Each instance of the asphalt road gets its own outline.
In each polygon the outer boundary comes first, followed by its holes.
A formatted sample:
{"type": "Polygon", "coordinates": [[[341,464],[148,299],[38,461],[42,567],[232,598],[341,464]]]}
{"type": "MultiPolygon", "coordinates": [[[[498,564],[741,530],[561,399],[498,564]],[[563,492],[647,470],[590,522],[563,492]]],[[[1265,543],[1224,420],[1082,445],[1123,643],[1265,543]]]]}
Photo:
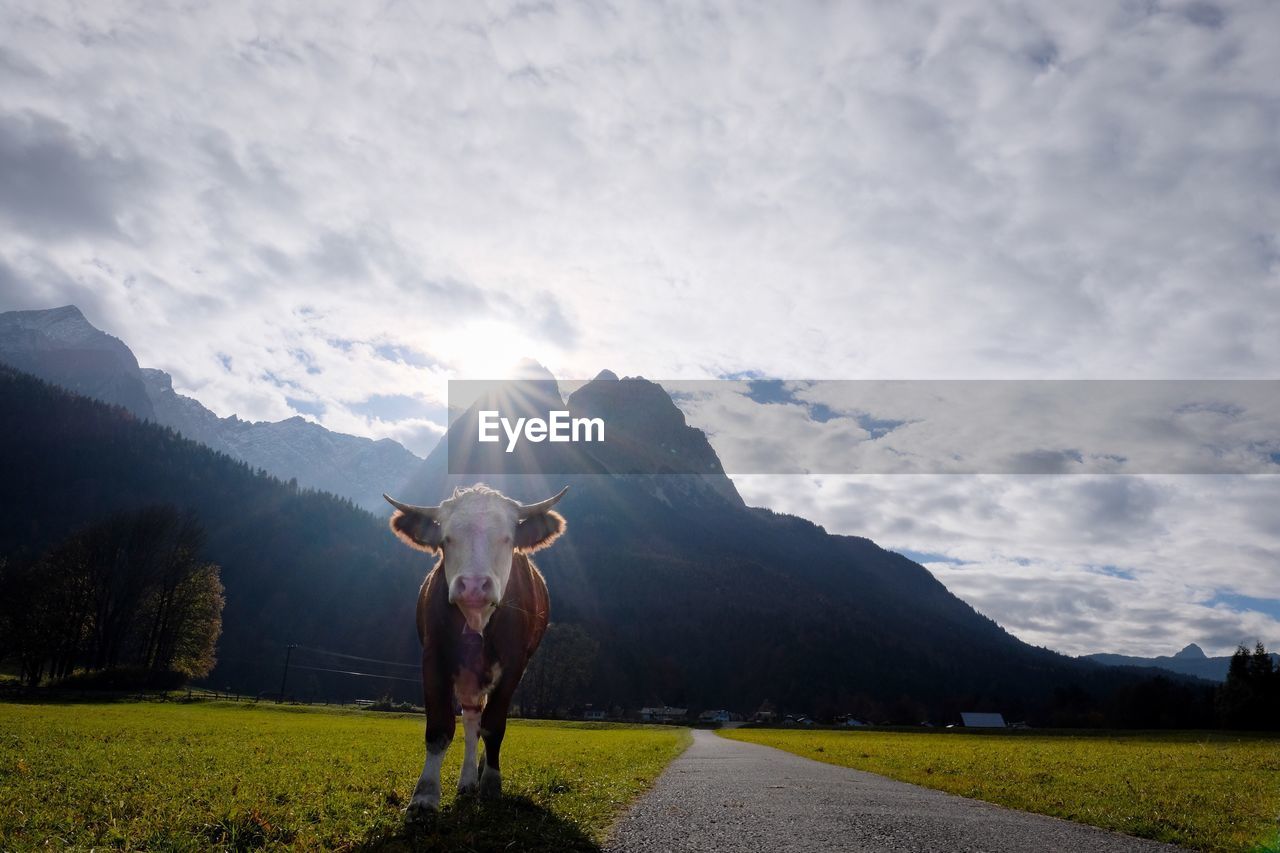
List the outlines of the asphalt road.
{"type": "Polygon", "coordinates": [[[616,826],[606,849],[618,853],[674,853],[678,851],[790,851],[809,853],[828,851],[914,851],[1006,853],[1118,853],[1122,851],[1179,851],[1183,848],[1141,840],[1062,820],[1021,812],[795,756],[775,749],[724,739],[708,731],[695,730],[693,744],[664,771],[654,786],[616,826]]]}

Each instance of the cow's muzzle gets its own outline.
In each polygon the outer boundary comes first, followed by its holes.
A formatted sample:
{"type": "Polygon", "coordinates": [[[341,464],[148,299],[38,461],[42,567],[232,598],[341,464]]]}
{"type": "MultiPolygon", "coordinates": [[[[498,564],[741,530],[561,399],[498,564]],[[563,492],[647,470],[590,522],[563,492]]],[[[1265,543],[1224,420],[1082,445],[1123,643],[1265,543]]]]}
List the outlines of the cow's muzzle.
{"type": "Polygon", "coordinates": [[[491,577],[483,576],[464,576],[457,577],[451,590],[450,601],[462,612],[470,629],[477,632],[482,631],[498,602],[495,585],[491,577]]]}

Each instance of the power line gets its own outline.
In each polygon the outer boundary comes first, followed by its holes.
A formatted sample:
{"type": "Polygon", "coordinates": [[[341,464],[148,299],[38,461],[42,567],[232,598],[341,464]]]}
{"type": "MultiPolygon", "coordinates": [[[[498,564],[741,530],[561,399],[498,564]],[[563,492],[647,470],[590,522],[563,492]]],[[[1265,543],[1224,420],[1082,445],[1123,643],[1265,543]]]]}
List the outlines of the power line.
{"type": "Polygon", "coordinates": [[[294,663],[291,668],[308,670],[362,677],[396,680],[414,683],[420,683],[420,679],[414,679],[395,676],[341,670],[337,669],[315,667],[302,665],[294,663]]]}
{"type": "Polygon", "coordinates": [[[296,646],[304,652],[314,652],[318,654],[331,654],[335,657],[343,657],[353,661],[364,661],[367,663],[384,663],[388,666],[403,666],[413,670],[420,669],[422,663],[400,663],[396,661],[381,661],[374,657],[362,657],[357,654],[349,654],[342,652],[331,652],[325,648],[312,648],[309,646],[296,646]]]}
{"type": "Polygon", "coordinates": [[[291,655],[295,647],[292,643],[287,648],[283,672],[277,701],[277,705],[284,701],[285,690],[291,655]]]}

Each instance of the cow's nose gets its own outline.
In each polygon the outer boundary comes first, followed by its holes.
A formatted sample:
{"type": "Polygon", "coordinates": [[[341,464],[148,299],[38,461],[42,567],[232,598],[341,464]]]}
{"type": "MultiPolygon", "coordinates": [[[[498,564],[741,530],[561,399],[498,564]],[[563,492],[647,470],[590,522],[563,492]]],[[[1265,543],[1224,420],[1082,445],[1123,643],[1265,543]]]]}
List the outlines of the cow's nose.
{"type": "Polygon", "coordinates": [[[456,598],[475,601],[492,599],[493,581],[488,577],[477,577],[461,576],[458,581],[456,598]]]}

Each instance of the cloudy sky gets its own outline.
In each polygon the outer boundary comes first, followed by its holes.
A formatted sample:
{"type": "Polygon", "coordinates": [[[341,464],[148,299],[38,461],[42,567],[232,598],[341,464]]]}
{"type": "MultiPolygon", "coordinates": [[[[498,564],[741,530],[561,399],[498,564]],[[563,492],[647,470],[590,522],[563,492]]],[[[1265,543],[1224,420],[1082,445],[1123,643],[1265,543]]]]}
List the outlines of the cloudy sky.
{"type": "MultiPolygon", "coordinates": [[[[67,4],[5,0],[0,14],[0,310],[74,304],[219,414],[271,420],[302,413],[337,431],[397,438],[424,454],[438,432],[447,377],[494,375],[525,355],[570,378],[598,372],[694,379],[736,376],[847,379],[1258,379],[1280,374],[1280,165],[1280,7],[1273,2],[937,3],[475,3],[67,4]]],[[[1214,652],[1257,637],[1280,645],[1280,490],[1270,477],[911,477],[739,477],[747,498],[918,554],[952,589],[1026,639],[1069,651],[1171,652],[1193,639],[1214,652]]]]}

